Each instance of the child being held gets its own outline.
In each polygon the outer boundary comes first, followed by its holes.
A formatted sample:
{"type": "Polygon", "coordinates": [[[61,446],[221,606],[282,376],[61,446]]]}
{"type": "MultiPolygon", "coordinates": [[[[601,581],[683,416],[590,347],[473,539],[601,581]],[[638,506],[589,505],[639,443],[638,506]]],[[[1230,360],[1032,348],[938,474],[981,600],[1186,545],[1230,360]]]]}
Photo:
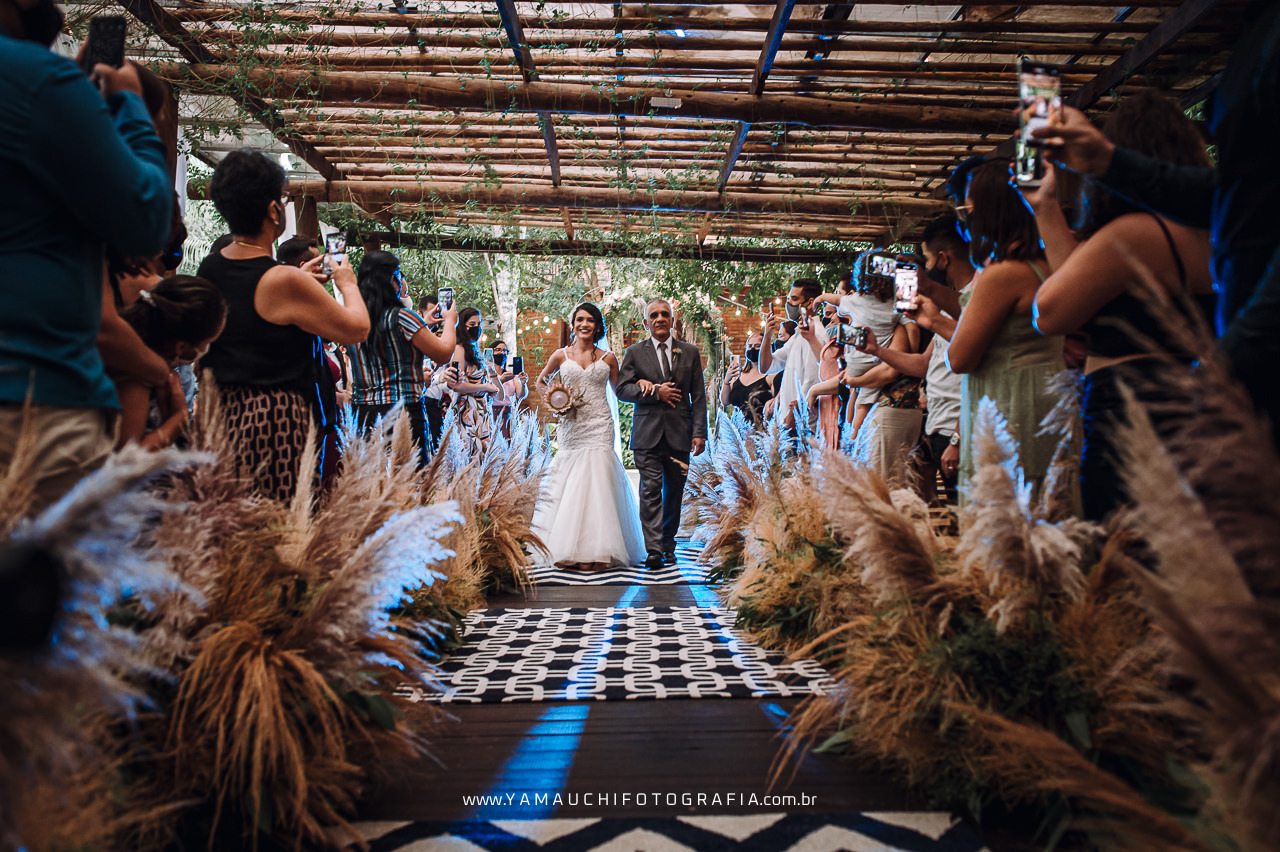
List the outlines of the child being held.
{"type": "MultiPolygon", "coordinates": [[[[147,346],[166,360],[171,368],[192,363],[201,357],[222,331],[228,309],[222,295],[212,283],[194,276],[177,275],[162,280],[149,290],[143,290],[138,299],[121,313],[147,346]]],[[[187,423],[188,413],[186,401],[178,375],[171,371],[167,388],[154,393],[150,387],[126,380],[118,382],[117,389],[122,411],[121,425],[118,447],[135,441],[146,449],[159,449],[172,443],[187,423]]]]}

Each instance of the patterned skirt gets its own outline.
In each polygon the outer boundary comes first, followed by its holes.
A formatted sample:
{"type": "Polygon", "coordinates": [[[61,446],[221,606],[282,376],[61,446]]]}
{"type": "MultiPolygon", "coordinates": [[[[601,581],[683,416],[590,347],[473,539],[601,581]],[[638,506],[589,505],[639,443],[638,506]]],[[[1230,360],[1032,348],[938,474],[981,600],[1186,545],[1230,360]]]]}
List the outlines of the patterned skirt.
{"type": "Polygon", "coordinates": [[[284,501],[292,500],[298,483],[299,469],[312,419],[311,408],[304,395],[292,390],[246,386],[227,386],[220,388],[222,409],[231,436],[236,443],[239,475],[251,479],[254,491],[264,496],[284,501]]]}

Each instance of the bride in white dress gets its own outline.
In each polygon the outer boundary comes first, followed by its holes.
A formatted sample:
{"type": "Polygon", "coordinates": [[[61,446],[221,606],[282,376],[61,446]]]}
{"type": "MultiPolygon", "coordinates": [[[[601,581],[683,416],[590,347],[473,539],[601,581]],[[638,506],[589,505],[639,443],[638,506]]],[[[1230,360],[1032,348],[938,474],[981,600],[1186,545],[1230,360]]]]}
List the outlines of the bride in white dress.
{"type": "Polygon", "coordinates": [[[553,564],[598,569],[614,565],[640,565],[646,557],[636,495],[619,457],[615,406],[610,399],[617,381],[619,365],[616,355],[595,345],[604,337],[605,327],[600,310],[589,302],[576,307],[570,319],[574,337],[569,345],[554,352],[537,380],[544,391],[555,373],[580,404],[559,420],[556,433],[557,449],[541,491],[532,527],[545,546],[553,564]]]}

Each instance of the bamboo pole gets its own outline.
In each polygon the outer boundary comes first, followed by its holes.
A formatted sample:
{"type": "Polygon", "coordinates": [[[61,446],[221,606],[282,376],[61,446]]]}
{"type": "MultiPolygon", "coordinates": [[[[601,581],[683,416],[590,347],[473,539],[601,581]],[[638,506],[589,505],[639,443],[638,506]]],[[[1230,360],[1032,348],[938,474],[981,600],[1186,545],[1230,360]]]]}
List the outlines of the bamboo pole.
{"type": "Polygon", "coordinates": [[[351,201],[367,208],[404,206],[427,207],[466,204],[494,207],[520,207],[650,211],[656,209],[674,212],[730,212],[766,215],[803,213],[876,219],[894,218],[907,212],[933,216],[948,209],[945,203],[929,199],[840,196],[833,193],[686,192],[665,190],[636,192],[607,188],[564,187],[531,189],[458,182],[346,180],[299,182],[290,186],[290,195],[310,195],[327,202],[351,201]]]}
{"type": "MultiPolygon", "coordinates": [[[[474,33],[444,32],[340,32],[330,29],[301,31],[286,27],[272,33],[259,28],[247,30],[210,27],[197,34],[208,47],[262,44],[266,35],[275,46],[321,45],[338,48],[445,48],[459,50],[498,49],[507,43],[500,30],[474,33]]],[[[1095,43],[1084,38],[1073,41],[1058,39],[1012,41],[969,37],[949,39],[842,37],[839,41],[840,52],[906,54],[937,52],[952,54],[1072,56],[1119,56],[1128,49],[1124,44],[1095,43]]],[[[756,39],[693,37],[640,33],[632,36],[611,37],[604,35],[526,35],[524,44],[531,49],[584,50],[620,50],[708,52],[759,51],[761,42],[756,39]]],[[[807,51],[815,45],[813,37],[784,35],[780,50],[785,51],[807,51]]]]}
{"type": "MultiPolygon", "coordinates": [[[[367,11],[339,13],[332,16],[300,10],[221,6],[173,10],[173,17],[185,23],[248,22],[256,24],[278,22],[316,27],[389,27],[463,29],[495,29],[501,26],[501,19],[495,15],[379,12],[367,11]]],[[[788,32],[797,34],[826,35],[886,33],[961,33],[1048,34],[1079,33],[1084,35],[1107,34],[1145,34],[1153,23],[1080,20],[1048,21],[1012,21],[850,20],[795,19],[789,23],[788,32]]],[[[616,29],[624,32],[681,29],[689,31],[763,32],[768,30],[769,19],[746,17],[699,17],[658,15],[620,18],[608,17],[572,17],[560,18],[526,15],[521,18],[526,30],[587,30],[613,33],[616,29]]]]}
{"type": "MultiPolygon", "coordinates": [[[[578,86],[536,82],[506,87],[481,79],[431,77],[389,78],[379,74],[332,72],[321,76],[260,68],[244,70],[231,66],[165,65],[154,68],[164,77],[191,91],[216,91],[223,84],[248,85],[265,96],[283,100],[311,90],[317,98],[374,104],[428,104],[434,107],[469,110],[609,114],[646,114],[655,109],[650,98],[666,96],[661,88],[578,86]]],[[[965,131],[982,128],[998,131],[1012,128],[1011,111],[920,106],[902,107],[891,104],[865,104],[855,100],[767,94],[759,97],[705,92],[679,92],[673,97],[683,114],[715,119],[731,119],[753,123],[780,122],[837,127],[854,127],[886,130],[928,128],[965,131]]]]}

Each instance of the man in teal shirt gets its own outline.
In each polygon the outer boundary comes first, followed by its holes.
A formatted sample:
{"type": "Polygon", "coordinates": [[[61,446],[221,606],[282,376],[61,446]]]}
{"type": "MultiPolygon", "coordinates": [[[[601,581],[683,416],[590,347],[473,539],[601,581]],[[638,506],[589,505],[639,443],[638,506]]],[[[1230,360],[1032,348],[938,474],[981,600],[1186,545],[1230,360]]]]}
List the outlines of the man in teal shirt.
{"type": "Polygon", "coordinates": [[[0,470],[10,465],[25,416],[37,445],[25,459],[24,480],[34,484],[36,509],[58,498],[86,473],[101,465],[114,446],[117,399],[97,347],[103,302],[103,248],[109,243],[128,255],[152,255],[162,250],[170,228],[172,194],[164,152],[141,97],[136,71],[128,63],[120,70],[97,67],[102,93],[74,63],[47,49],[61,28],[61,14],[50,0],[0,0],[0,209],[0,402],[0,470]]]}

